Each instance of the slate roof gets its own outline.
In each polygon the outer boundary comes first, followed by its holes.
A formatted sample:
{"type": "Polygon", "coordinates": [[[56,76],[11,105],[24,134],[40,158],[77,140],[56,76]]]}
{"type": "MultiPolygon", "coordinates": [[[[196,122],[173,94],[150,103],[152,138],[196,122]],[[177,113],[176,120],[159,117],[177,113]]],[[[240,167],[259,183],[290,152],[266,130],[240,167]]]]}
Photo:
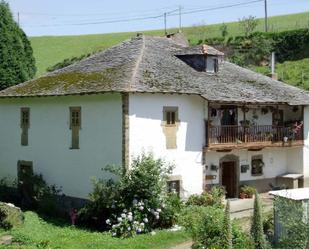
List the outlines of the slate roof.
{"type": "Polygon", "coordinates": [[[210,101],[253,103],[286,103],[294,105],[304,105],[309,104],[309,96],[308,92],[256,73],[225,61],[219,64],[219,71],[216,75],[197,71],[175,56],[186,50],[199,52],[198,47],[190,49],[170,38],[145,36],[141,35],[125,41],[102,52],[97,53],[89,57],[64,68],[47,74],[43,76],[9,88],[0,92],[0,97],[64,96],[65,95],[92,94],[108,92],[138,92],[161,93],[178,93],[199,95],[210,101]]]}

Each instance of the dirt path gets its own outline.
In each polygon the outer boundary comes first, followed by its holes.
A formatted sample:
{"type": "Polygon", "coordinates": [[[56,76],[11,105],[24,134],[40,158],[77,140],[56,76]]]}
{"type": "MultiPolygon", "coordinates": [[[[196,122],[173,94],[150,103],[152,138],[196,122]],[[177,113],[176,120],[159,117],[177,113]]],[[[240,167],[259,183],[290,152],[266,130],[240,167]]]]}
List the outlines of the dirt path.
{"type": "Polygon", "coordinates": [[[176,246],[169,248],[172,249],[191,249],[192,245],[193,245],[193,241],[190,240],[190,241],[183,242],[183,243],[176,246]]]}

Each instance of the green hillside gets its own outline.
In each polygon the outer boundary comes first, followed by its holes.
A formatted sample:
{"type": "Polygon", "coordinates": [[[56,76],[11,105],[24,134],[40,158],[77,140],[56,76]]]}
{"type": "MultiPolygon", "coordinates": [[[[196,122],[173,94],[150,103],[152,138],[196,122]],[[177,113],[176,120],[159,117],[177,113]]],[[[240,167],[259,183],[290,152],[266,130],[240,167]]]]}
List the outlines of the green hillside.
{"type": "MultiPolygon", "coordinates": [[[[68,36],[53,36],[31,37],[30,39],[33,47],[37,65],[37,77],[45,73],[47,68],[67,58],[78,56],[107,48],[135,35],[137,32],[128,32],[126,33],[116,33],[92,35],[68,36]]],[[[301,28],[305,28],[309,27],[309,12],[281,16],[269,17],[269,23],[270,31],[280,31],[301,28]]],[[[220,36],[220,26],[223,24],[213,24],[215,25],[195,26],[184,28],[183,31],[193,45],[195,44],[200,40],[207,38],[220,36]]],[[[238,22],[230,22],[232,23],[227,23],[229,36],[242,35],[238,22]]],[[[163,30],[144,31],[143,33],[153,35],[162,35],[164,34],[163,30]]],[[[260,20],[256,31],[262,31],[264,27],[263,19],[260,20]]],[[[169,32],[174,32],[178,29],[170,29],[169,32]]]]}
{"type": "MultiPolygon", "coordinates": [[[[304,59],[295,61],[287,61],[283,63],[280,63],[276,64],[276,72],[278,75],[278,79],[285,82],[295,86],[309,90],[309,58],[304,59]]],[[[266,75],[270,73],[270,69],[267,67],[254,67],[252,69],[258,72],[266,75]]]]}

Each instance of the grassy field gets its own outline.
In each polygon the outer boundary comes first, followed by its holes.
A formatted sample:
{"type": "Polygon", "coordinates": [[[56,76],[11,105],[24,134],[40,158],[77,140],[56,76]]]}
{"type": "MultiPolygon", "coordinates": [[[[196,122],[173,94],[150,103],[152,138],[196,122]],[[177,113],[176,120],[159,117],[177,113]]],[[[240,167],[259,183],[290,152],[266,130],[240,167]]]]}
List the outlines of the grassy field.
{"type": "Polygon", "coordinates": [[[188,234],[181,231],[177,232],[159,231],[154,235],[140,235],[130,239],[122,239],[112,238],[109,234],[105,233],[92,232],[76,228],[60,223],[53,221],[48,222],[38,217],[37,213],[29,212],[25,212],[25,223],[22,227],[15,228],[9,232],[0,231],[0,235],[12,234],[14,241],[12,245],[0,248],[15,249],[47,249],[51,248],[56,249],[86,249],[99,249],[103,248],[114,249],[162,249],[169,248],[174,245],[181,243],[190,239],[188,234]]]}
{"type": "MultiPolygon", "coordinates": [[[[137,32],[130,32],[128,33],[116,33],[92,35],[68,36],[53,36],[31,37],[30,39],[34,50],[34,54],[37,64],[37,77],[45,73],[47,68],[67,58],[78,56],[110,47],[122,41],[135,35],[137,32]]],[[[309,12],[305,12],[303,13],[272,17],[269,18],[269,26],[271,31],[279,31],[309,27],[309,12]]],[[[199,40],[203,40],[206,38],[220,36],[220,26],[223,24],[216,24],[212,25],[187,27],[183,29],[184,34],[186,35],[192,44],[196,44],[199,40]]],[[[239,27],[238,22],[230,22],[232,23],[227,23],[229,36],[242,35],[242,31],[239,27]]],[[[164,35],[163,30],[144,31],[143,33],[151,35],[164,35]]],[[[260,19],[258,26],[256,30],[262,31],[264,26],[263,19],[260,19]]],[[[178,29],[170,29],[169,32],[174,32],[178,29]]]]}
{"type": "MultiPolygon", "coordinates": [[[[295,86],[309,90],[309,58],[304,59],[295,61],[287,61],[283,63],[280,63],[276,64],[276,72],[278,75],[278,79],[285,82],[295,86]]],[[[266,74],[270,73],[270,69],[267,67],[254,67],[253,70],[266,75],[266,74]]]]}

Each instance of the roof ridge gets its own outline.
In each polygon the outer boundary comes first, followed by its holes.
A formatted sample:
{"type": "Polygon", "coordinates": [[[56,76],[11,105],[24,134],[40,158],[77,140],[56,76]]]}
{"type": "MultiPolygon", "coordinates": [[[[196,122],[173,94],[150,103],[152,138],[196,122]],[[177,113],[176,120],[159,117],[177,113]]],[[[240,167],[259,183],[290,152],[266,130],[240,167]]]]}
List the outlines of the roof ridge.
{"type": "Polygon", "coordinates": [[[145,37],[146,36],[142,35],[142,44],[141,48],[140,53],[136,61],[135,65],[133,69],[131,80],[129,82],[129,91],[131,91],[131,86],[136,77],[140,64],[144,55],[145,45],[145,37]]]}

